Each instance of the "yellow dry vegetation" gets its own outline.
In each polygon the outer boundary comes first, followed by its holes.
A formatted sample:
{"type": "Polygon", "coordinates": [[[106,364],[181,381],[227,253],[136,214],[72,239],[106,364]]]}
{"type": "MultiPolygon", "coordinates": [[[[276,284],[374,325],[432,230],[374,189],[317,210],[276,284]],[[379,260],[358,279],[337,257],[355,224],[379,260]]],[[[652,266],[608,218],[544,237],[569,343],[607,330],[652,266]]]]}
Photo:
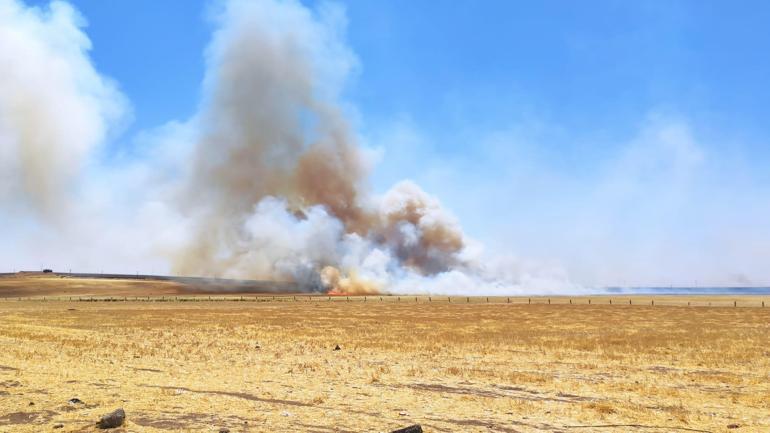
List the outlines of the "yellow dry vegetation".
{"type": "Polygon", "coordinates": [[[55,424],[62,424],[61,432],[91,432],[99,416],[121,406],[128,414],[124,432],[218,432],[222,427],[234,432],[384,432],[419,422],[427,432],[770,432],[770,308],[695,307],[587,304],[585,298],[576,305],[563,304],[396,302],[87,302],[0,301],[0,432],[50,432],[55,424]],[[74,397],[83,403],[67,403],[74,397]]]}

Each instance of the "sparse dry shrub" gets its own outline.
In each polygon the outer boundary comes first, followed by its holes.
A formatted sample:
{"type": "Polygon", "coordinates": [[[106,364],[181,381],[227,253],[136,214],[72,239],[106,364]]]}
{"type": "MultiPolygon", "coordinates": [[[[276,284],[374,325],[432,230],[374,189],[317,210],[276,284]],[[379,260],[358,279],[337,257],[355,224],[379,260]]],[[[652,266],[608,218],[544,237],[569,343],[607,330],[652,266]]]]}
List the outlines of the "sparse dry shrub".
{"type": "Polygon", "coordinates": [[[375,371],[376,372],[372,372],[370,376],[369,383],[378,383],[380,382],[380,378],[379,374],[375,371]]]}
{"type": "Polygon", "coordinates": [[[463,376],[464,373],[462,368],[457,366],[452,366],[447,368],[446,367],[445,371],[448,375],[457,376],[463,376]]]}
{"type": "Polygon", "coordinates": [[[592,402],[587,405],[587,408],[591,409],[602,415],[609,415],[617,413],[617,411],[614,405],[610,403],[602,402],[592,402]]]}

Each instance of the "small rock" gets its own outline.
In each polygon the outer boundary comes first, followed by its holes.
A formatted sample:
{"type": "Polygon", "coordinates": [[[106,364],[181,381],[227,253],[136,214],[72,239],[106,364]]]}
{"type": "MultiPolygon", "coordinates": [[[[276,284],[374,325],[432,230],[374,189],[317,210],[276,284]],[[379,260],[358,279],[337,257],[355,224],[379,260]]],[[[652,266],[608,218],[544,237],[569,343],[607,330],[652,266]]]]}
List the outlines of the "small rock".
{"type": "Polygon", "coordinates": [[[59,429],[64,427],[64,425],[60,423],[58,424],[53,425],[53,429],[59,429]]]}
{"type": "Polygon", "coordinates": [[[283,411],[281,414],[281,416],[287,417],[291,416],[291,413],[287,412],[288,411],[283,411]]]}
{"type": "Polygon", "coordinates": [[[342,348],[338,345],[337,344],[333,350],[336,351],[342,350],[340,349],[342,348]]]}
{"type": "Polygon", "coordinates": [[[407,416],[409,415],[408,412],[404,411],[399,412],[399,415],[402,416],[407,416]]]}
{"type": "Polygon", "coordinates": [[[28,406],[33,406],[36,404],[33,402],[29,402],[28,406]]]}
{"type": "Polygon", "coordinates": [[[727,424],[727,429],[735,429],[740,428],[740,425],[738,424],[729,424],[728,426],[727,424]]]}
{"type": "Polygon", "coordinates": [[[101,417],[101,418],[97,425],[100,429],[104,429],[115,428],[120,426],[124,423],[126,415],[123,409],[120,408],[112,412],[101,417]]]}
{"type": "Polygon", "coordinates": [[[220,428],[219,431],[219,433],[230,433],[230,430],[227,428],[220,428]]]}
{"type": "Polygon", "coordinates": [[[423,431],[420,425],[413,425],[408,427],[407,427],[390,432],[392,433],[423,433],[423,431]]]}
{"type": "Polygon", "coordinates": [[[255,345],[255,349],[259,350],[260,348],[261,350],[261,347],[258,341],[255,345]]]}
{"type": "Polygon", "coordinates": [[[84,402],[78,398],[73,398],[67,401],[69,402],[67,403],[72,404],[84,404],[84,402]]]}

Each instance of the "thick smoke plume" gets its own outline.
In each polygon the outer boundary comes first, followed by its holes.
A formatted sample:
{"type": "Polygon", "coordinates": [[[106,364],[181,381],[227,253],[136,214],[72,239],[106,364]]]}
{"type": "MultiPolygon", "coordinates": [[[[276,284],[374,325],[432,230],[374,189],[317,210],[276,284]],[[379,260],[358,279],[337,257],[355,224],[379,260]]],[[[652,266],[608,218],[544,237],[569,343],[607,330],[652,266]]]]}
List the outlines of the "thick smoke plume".
{"type": "Polygon", "coordinates": [[[209,50],[207,83],[208,96],[200,121],[200,138],[196,146],[194,168],[185,195],[186,211],[195,215],[195,236],[176,262],[177,272],[241,278],[274,278],[294,280],[306,286],[341,292],[372,292],[391,289],[406,278],[425,280],[456,271],[476,280],[478,269],[467,253],[467,241],[457,222],[441,208],[440,203],[411,182],[400,183],[380,198],[372,197],[366,186],[367,166],[351,129],[336,101],[342,83],[356,62],[342,41],[343,14],[331,6],[314,13],[295,2],[255,1],[228,1],[218,19],[221,26],[209,50]]]}
{"type": "MultiPolygon", "coordinates": [[[[135,151],[140,157],[119,167],[96,162],[99,148],[127,105],[113,83],[96,72],[87,55],[91,44],[81,29],[83,21],[67,3],[53,2],[48,9],[27,8],[15,0],[0,0],[0,203],[6,210],[21,202],[44,221],[54,215],[60,220],[58,233],[30,227],[29,231],[65,252],[77,265],[77,249],[121,259],[162,255],[178,275],[293,281],[306,290],[336,293],[504,293],[524,287],[534,292],[557,281],[549,270],[541,271],[512,260],[481,260],[481,248],[464,234],[455,218],[443,209],[440,202],[411,181],[402,181],[382,195],[373,194],[367,182],[369,165],[340,96],[347,79],[359,65],[344,41],[345,17],[343,10],[327,3],[312,11],[295,0],[232,0],[216,4],[214,37],[207,50],[203,100],[198,113],[185,123],[173,123],[147,134],[135,151]],[[63,209],[67,203],[79,205],[71,212],[63,209]]],[[[32,239],[25,230],[17,238],[32,239]]]]}

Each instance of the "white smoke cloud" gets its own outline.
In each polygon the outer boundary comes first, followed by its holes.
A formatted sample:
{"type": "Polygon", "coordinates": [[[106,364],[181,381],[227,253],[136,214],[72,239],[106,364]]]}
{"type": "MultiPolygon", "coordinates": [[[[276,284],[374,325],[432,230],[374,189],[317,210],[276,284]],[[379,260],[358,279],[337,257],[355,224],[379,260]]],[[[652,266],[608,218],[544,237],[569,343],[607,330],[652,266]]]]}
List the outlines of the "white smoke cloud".
{"type": "Polygon", "coordinates": [[[110,129],[126,112],[125,100],[112,82],[98,73],[89,59],[90,41],[82,30],[83,20],[68,3],[55,1],[45,8],[27,7],[15,0],[0,0],[0,127],[0,203],[5,207],[27,206],[49,218],[59,218],[68,211],[66,207],[80,173],[110,129]]]}

